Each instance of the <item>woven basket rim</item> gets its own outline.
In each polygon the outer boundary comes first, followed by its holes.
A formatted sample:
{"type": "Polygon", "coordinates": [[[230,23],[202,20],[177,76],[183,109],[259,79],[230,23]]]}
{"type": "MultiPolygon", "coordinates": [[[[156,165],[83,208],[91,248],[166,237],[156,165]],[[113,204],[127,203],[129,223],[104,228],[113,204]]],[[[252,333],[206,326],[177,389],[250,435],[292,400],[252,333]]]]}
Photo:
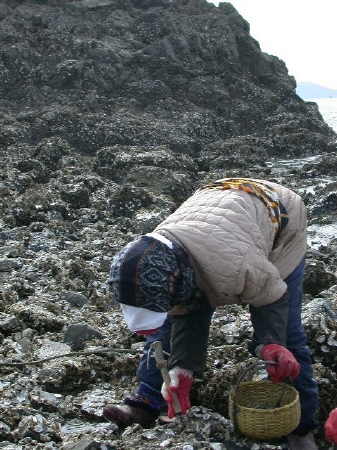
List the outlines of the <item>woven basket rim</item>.
{"type": "MultiPolygon", "coordinates": [[[[268,414],[273,411],[277,411],[280,412],[284,409],[289,408],[296,404],[299,400],[299,395],[297,390],[293,386],[289,385],[283,386],[286,390],[294,395],[294,399],[291,401],[281,406],[274,408],[262,409],[264,408],[255,408],[243,405],[240,402],[237,398],[237,407],[248,412],[256,411],[260,414],[268,414]]],[[[264,384],[270,388],[275,389],[277,387],[278,390],[280,390],[282,386],[279,387],[274,383],[268,380],[256,380],[254,381],[246,381],[242,382],[238,388],[238,393],[243,389],[245,389],[256,386],[256,384],[264,384]]],[[[229,402],[233,399],[234,392],[234,388],[231,388],[229,396],[229,402]]]]}

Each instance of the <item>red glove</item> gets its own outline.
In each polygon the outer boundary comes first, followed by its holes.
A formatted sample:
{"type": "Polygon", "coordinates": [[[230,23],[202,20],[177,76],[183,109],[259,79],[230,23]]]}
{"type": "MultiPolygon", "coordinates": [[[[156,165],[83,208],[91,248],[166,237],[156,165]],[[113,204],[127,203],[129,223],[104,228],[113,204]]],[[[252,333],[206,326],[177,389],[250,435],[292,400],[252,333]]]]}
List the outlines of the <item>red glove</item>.
{"type": "Polygon", "coordinates": [[[325,430],[325,436],[327,440],[327,441],[332,443],[337,444],[337,408],[330,412],[329,417],[324,426],[325,430]]]}
{"type": "Polygon", "coordinates": [[[294,380],[298,375],[300,371],[300,366],[299,364],[291,352],[284,347],[276,344],[267,344],[262,347],[261,354],[262,358],[266,361],[268,360],[277,362],[277,365],[268,365],[267,368],[271,381],[275,383],[281,381],[285,379],[289,376],[294,380]]]}
{"type": "Polygon", "coordinates": [[[171,420],[175,415],[176,413],[174,409],[173,402],[172,392],[175,392],[181,407],[182,414],[186,414],[186,412],[190,407],[189,393],[193,380],[192,372],[189,370],[181,368],[177,366],[169,371],[169,373],[171,380],[169,388],[165,385],[167,384],[163,383],[161,392],[164,398],[168,404],[168,416],[171,420]]]}

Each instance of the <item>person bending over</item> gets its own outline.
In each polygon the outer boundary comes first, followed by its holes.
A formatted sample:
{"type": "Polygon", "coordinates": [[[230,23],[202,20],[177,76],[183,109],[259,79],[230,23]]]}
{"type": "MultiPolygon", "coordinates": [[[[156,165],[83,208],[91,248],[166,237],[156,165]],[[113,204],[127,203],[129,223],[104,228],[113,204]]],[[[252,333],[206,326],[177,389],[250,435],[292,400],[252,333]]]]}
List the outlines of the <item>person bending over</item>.
{"type": "Polygon", "coordinates": [[[140,380],[139,388],[132,398],[126,398],[124,406],[105,405],[103,416],[124,426],[139,422],[143,427],[152,427],[166,401],[168,405],[168,417],[175,417],[170,392],[176,391],[183,414],[190,406],[189,393],[194,377],[201,377],[205,368],[209,330],[215,307],[236,303],[249,305],[253,334],[249,349],[252,354],[264,360],[274,360],[277,365],[266,365],[271,382],[282,381],[290,375],[299,394],[301,407],[301,418],[297,429],[288,436],[289,450],[315,450],[314,431],[317,426],[318,387],[314,379],[310,353],[307,344],[307,337],[301,321],[302,289],[307,244],[306,225],[306,210],[301,197],[288,188],[270,181],[253,179],[225,178],[200,188],[152,232],[136,238],[117,253],[112,261],[109,280],[115,298],[120,304],[126,323],[131,331],[148,335],[137,373],[140,380]],[[153,357],[146,368],[147,355],[152,342],[161,340],[164,350],[170,354],[168,364],[171,381],[170,391],[167,390],[153,357]]]}

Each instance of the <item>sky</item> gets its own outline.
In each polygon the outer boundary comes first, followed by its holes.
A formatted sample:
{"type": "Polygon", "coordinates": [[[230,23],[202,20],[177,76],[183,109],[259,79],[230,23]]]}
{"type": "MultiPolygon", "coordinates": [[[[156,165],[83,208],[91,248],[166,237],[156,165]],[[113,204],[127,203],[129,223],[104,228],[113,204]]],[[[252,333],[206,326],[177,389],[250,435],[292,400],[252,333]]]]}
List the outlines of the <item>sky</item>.
{"type": "MultiPolygon", "coordinates": [[[[250,35],[259,42],[262,51],[278,57],[284,61],[288,69],[289,75],[295,76],[296,82],[310,82],[333,89],[337,89],[337,0],[233,0],[228,3],[231,3],[244,19],[250,23],[250,35]]],[[[218,6],[220,1],[206,0],[218,6]]]]}

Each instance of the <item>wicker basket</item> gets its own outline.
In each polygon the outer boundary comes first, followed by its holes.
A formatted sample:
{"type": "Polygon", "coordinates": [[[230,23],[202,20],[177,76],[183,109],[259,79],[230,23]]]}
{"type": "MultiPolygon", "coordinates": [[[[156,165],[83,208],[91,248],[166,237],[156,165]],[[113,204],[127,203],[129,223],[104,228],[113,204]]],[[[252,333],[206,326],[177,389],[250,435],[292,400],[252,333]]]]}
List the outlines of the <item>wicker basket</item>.
{"type": "Polygon", "coordinates": [[[298,391],[292,386],[285,383],[273,383],[267,380],[253,381],[245,381],[241,383],[248,371],[258,364],[265,364],[268,362],[259,362],[253,364],[246,369],[240,377],[235,388],[232,389],[229,396],[229,414],[230,418],[233,423],[235,432],[239,432],[249,437],[260,440],[278,438],[286,435],[292,432],[298,426],[300,419],[300,405],[298,391]]]}

